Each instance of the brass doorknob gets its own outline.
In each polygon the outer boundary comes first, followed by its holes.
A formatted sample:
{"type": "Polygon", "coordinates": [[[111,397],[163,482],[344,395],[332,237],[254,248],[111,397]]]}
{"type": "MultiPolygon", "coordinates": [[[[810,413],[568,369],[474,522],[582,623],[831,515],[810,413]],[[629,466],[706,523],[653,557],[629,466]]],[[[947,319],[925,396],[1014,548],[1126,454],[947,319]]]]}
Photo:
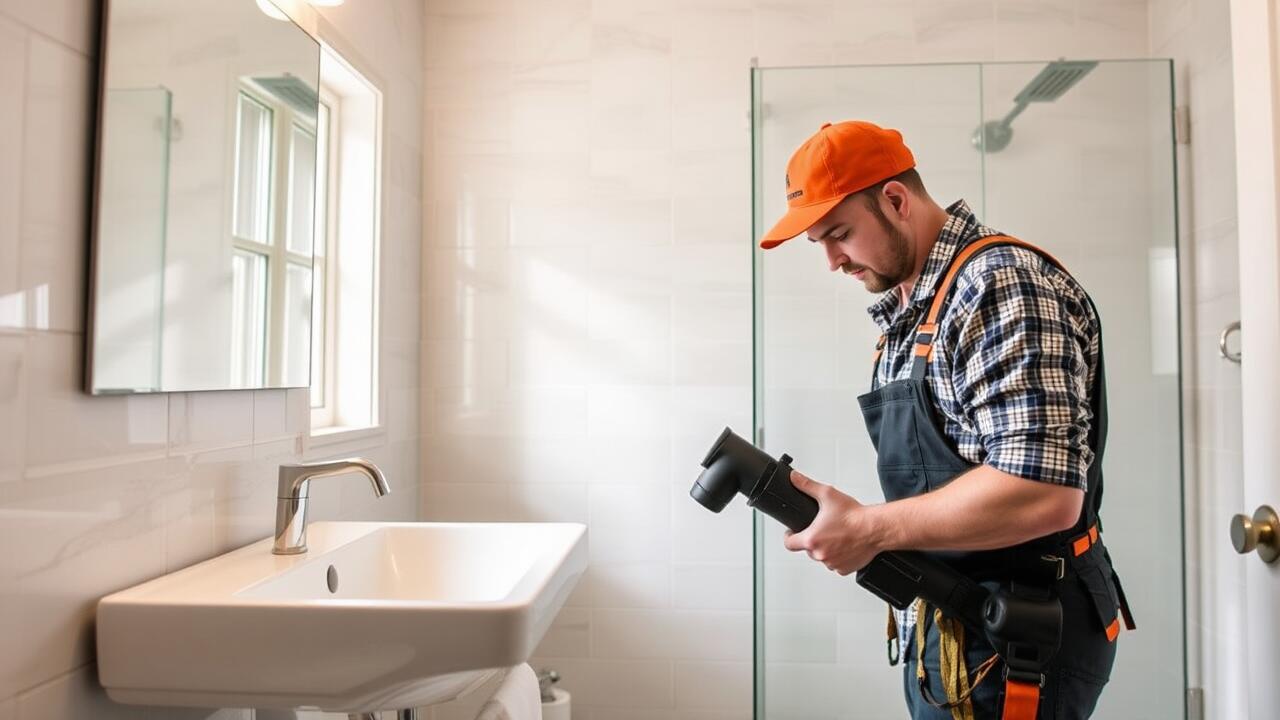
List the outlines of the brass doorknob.
{"type": "Polygon", "coordinates": [[[1246,554],[1256,549],[1260,558],[1267,563],[1274,562],[1280,555],[1280,518],[1274,509],[1267,505],[1262,505],[1255,512],[1252,518],[1242,514],[1237,514],[1232,518],[1230,531],[1233,547],[1239,554],[1246,554]]]}

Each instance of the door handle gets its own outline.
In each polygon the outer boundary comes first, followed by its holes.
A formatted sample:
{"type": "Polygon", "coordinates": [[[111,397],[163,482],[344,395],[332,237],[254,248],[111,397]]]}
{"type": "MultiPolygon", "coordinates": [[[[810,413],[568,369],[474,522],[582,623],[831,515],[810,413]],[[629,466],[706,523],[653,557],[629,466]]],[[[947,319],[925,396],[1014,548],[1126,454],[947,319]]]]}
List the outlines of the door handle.
{"type": "Polygon", "coordinates": [[[1232,519],[1230,529],[1231,540],[1234,548],[1239,554],[1248,554],[1256,549],[1259,556],[1265,563],[1273,563],[1280,555],[1280,517],[1273,508],[1267,505],[1261,505],[1251,518],[1242,514],[1235,515],[1232,519]]]}

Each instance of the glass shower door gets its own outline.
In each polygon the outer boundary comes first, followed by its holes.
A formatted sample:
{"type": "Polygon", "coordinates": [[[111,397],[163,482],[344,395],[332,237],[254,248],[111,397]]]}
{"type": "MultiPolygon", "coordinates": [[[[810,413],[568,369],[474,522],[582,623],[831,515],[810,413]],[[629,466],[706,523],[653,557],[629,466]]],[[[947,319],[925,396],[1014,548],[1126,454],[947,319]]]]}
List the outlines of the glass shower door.
{"type": "MultiPolygon", "coordinates": [[[[1032,102],[1012,120],[1008,145],[997,151],[972,142],[985,120],[1004,118],[1045,63],[973,64],[755,69],[752,76],[756,235],[783,212],[785,164],[793,150],[825,122],[864,118],[902,131],[931,195],[942,205],[963,197],[986,224],[1041,245],[1059,258],[1089,290],[1102,313],[1111,419],[1105,466],[1107,489],[1103,512],[1108,545],[1134,606],[1141,631],[1121,634],[1117,665],[1095,718],[1182,717],[1185,685],[1177,286],[1170,64],[1166,61],[1101,62],[1053,102],[1032,102]]],[[[881,500],[874,455],[855,398],[869,388],[871,352],[879,332],[864,310],[874,300],[857,281],[827,270],[825,255],[807,242],[791,242],[767,253],[755,250],[755,440],[772,454],[789,453],[799,470],[867,502],[881,500]]],[[[884,604],[854,583],[783,547],[779,524],[756,518],[756,718],[764,720],[903,718],[902,669],[886,666],[884,604]]]]}

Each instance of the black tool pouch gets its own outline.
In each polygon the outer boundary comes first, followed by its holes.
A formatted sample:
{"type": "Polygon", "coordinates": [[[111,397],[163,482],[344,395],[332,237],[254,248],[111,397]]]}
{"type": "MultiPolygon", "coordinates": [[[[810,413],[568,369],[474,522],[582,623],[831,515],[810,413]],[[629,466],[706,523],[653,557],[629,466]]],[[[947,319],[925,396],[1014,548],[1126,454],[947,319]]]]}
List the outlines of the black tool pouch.
{"type": "Polygon", "coordinates": [[[988,641],[1005,663],[1008,675],[1024,682],[1043,682],[1042,672],[1056,654],[1061,644],[1063,623],[1062,603],[1048,590],[1024,585],[1015,582],[1001,588],[989,597],[984,608],[985,630],[988,641]]]}

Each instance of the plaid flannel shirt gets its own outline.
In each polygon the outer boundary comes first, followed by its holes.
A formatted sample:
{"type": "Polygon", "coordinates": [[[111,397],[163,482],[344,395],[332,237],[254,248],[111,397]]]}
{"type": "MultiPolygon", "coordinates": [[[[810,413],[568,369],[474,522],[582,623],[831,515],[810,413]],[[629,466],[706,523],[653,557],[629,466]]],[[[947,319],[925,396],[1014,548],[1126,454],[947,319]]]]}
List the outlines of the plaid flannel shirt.
{"type": "MultiPolygon", "coordinates": [[[[1085,489],[1087,470],[1094,456],[1087,442],[1092,417],[1090,394],[1096,375],[1100,350],[1100,324],[1084,291],[1072,277],[1035,252],[1016,246],[999,246],[980,253],[956,276],[951,295],[940,312],[933,359],[926,376],[945,433],[963,459],[975,464],[986,464],[1021,478],[1085,489]]],[[[929,255],[905,308],[901,306],[897,289],[888,290],[867,310],[887,338],[872,387],[910,376],[914,330],[929,309],[939,277],[960,249],[977,239],[1001,233],[980,223],[962,199],[946,209],[950,215],[929,255]]],[[[898,617],[901,647],[906,648],[914,616],[914,606],[898,617]]]]}

